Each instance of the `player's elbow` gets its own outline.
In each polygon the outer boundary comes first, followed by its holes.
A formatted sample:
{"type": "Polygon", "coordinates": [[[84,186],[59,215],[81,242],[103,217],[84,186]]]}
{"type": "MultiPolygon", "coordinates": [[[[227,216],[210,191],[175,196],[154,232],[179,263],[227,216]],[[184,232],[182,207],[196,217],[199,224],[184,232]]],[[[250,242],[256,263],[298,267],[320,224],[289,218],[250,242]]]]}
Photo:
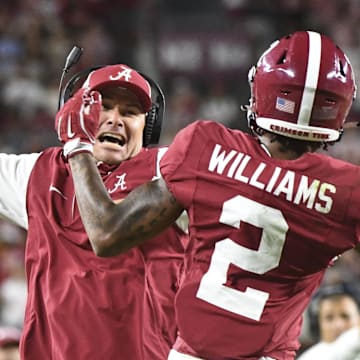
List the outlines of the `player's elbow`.
{"type": "Polygon", "coordinates": [[[99,245],[93,245],[93,250],[95,254],[99,257],[109,257],[110,255],[107,247],[106,247],[99,245]]]}
{"type": "Polygon", "coordinates": [[[114,240],[111,234],[104,234],[100,236],[99,235],[90,240],[94,253],[99,257],[109,257],[117,255],[123,252],[127,250],[125,249],[124,249],[120,246],[119,246],[118,242],[114,240]]]}

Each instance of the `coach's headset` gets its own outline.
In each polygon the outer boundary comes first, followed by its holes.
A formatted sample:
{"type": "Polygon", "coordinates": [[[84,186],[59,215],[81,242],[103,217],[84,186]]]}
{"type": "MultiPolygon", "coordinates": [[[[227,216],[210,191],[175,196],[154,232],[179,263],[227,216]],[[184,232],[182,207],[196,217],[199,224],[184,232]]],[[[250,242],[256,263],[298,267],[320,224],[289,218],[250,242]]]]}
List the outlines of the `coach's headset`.
{"type": "MultiPolygon", "coordinates": [[[[146,147],[150,145],[155,145],[159,143],[163,118],[165,109],[165,99],[164,94],[159,85],[147,75],[136,70],[139,74],[147,80],[151,87],[152,91],[151,94],[156,93],[152,97],[152,104],[151,109],[147,112],[145,120],[145,125],[143,133],[143,146],[146,147]]],[[[67,100],[72,97],[76,89],[80,87],[78,81],[82,80],[81,85],[91,72],[108,65],[96,66],[81,71],[72,76],[62,89],[62,85],[65,75],[72,66],[76,64],[82,55],[83,49],[75,45],[69,54],[68,54],[62,74],[59,87],[58,111],[62,107],[67,100]]]]}

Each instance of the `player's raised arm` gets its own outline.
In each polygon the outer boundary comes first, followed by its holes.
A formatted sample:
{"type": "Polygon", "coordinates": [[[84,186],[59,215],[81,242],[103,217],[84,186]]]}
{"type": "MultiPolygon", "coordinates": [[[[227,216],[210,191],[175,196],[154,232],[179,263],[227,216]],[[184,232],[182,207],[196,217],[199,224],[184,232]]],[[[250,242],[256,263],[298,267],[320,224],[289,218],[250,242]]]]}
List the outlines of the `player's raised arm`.
{"type": "Polygon", "coordinates": [[[107,192],[97,169],[92,152],[92,146],[98,126],[102,100],[98,92],[88,93],[80,89],[64,106],[58,113],[56,117],[56,127],[59,139],[64,143],[64,154],[67,158],[71,168],[74,181],[76,196],[82,220],[95,253],[100,256],[110,256],[115,255],[141,243],[159,233],[166,228],[178,218],[183,209],[168,190],[164,181],[160,179],[149,183],[141,187],[119,204],[113,202],[107,192]]]}
{"type": "Polygon", "coordinates": [[[75,185],[76,197],[84,225],[94,250],[98,256],[112,256],[127,250],[156,235],[166,228],[178,218],[183,209],[170,192],[162,179],[152,181],[137,188],[120,203],[116,204],[111,200],[102,182],[92,157],[88,154],[78,154],[69,160],[75,185]]]}

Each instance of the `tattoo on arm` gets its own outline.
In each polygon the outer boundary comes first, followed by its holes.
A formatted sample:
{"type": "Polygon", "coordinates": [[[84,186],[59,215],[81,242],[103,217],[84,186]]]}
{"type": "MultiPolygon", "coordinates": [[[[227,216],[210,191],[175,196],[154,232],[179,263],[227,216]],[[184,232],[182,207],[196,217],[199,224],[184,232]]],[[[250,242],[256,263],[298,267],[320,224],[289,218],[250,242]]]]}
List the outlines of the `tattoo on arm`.
{"type": "Polygon", "coordinates": [[[117,204],[113,202],[107,192],[96,166],[94,159],[89,154],[78,154],[69,160],[74,181],[77,201],[84,226],[95,251],[101,256],[111,256],[137,245],[156,235],[172,224],[178,217],[183,210],[183,208],[168,189],[163,179],[159,179],[140,186],[130,193],[124,200],[117,204]]]}

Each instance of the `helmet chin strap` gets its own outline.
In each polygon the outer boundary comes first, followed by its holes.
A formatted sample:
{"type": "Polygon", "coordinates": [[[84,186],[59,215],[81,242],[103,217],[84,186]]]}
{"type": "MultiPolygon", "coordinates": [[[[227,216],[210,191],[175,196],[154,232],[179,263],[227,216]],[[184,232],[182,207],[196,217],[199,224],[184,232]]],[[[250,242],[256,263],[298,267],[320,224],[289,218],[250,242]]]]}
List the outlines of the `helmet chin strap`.
{"type": "Polygon", "coordinates": [[[252,109],[252,99],[249,100],[249,105],[241,105],[240,107],[241,111],[243,111],[247,113],[246,115],[247,117],[248,127],[256,137],[261,136],[264,134],[263,129],[259,128],[256,123],[256,117],[255,113],[252,109]]]}
{"type": "Polygon", "coordinates": [[[265,152],[269,157],[273,157],[272,156],[267,146],[262,142],[261,138],[264,134],[264,130],[258,127],[255,120],[256,116],[254,112],[251,110],[252,104],[252,99],[249,100],[249,105],[242,105],[240,106],[240,110],[246,112],[247,116],[248,126],[251,131],[258,141],[260,145],[265,152]]]}
{"type": "Polygon", "coordinates": [[[240,106],[240,110],[246,112],[247,114],[247,119],[249,128],[251,128],[252,127],[256,117],[254,112],[252,109],[253,105],[253,101],[251,97],[249,100],[249,104],[247,105],[242,105],[240,106]]]}

